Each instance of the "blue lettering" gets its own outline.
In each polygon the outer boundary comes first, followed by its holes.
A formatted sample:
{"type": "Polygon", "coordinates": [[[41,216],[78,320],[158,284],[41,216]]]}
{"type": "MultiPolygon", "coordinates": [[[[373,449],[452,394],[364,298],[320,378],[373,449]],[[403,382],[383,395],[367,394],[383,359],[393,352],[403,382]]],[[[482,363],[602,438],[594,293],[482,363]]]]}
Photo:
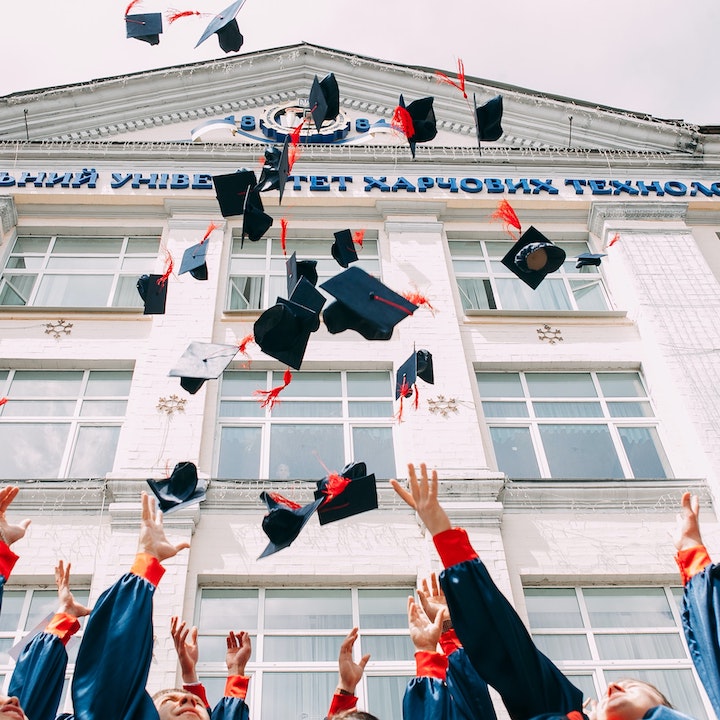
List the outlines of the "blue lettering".
{"type": "Polygon", "coordinates": [[[327,176],[310,176],[310,191],[329,191],[330,189],[327,176]]]}
{"type": "Polygon", "coordinates": [[[711,189],[716,195],[720,195],[720,183],[716,182],[711,185],[711,189]]]}
{"type": "Polygon", "coordinates": [[[158,177],[157,173],[153,173],[147,178],[142,175],[142,173],[134,173],[133,176],[132,188],[137,189],[141,187],[141,185],[146,185],[152,189],[156,189],[158,177]]]}
{"type": "Polygon", "coordinates": [[[189,187],[190,181],[189,175],[182,173],[178,173],[171,176],[171,183],[170,185],[171,189],[186,189],[189,187]]]}
{"type": "Polygon", "coordinates": [[[687,186],[679,181],[667,181],[664,186],[664,191],[668,194],[672,196],[684,196],[687,192],[687,186]]]}
{"type": "Polygon", "coordinates": [[[192,189],[209,190],[213,189],[212,178],[211,174],[203,173],[197,173],[193,175],[192,189]]]}
{"type": "Polygon", "coordinates": [[[438,188],[445,189],[449,189],[451,193],[458,193],[458,188],[456,178],[452,177],[448,178],[447,181],[443,178],[439,177],[436,177],[436,183],[438,188]]]}
{"type": "Polygon", "coordinates": [[[542,191],[546,191],[550,194],[558,194],[558,189],[553,186],[551,179],[546,179],[546,181],[542,181],[538,179],[531,179],[530,181],[535,187],[532,194],[538,194],[542,191]]]}
{"type": "Polygon", "coordinates": [[[664,192],[658,181],[652,181],[649,185],[642,181],[637,181],[637,185],[639,189],[642,196],[646,196],[652,191],[656,192],[657,196],[663,196],[664,192]]]}
{"type": "Polygon", "coordinates": [[[606,180],[589,180],[588,183],[592,191],[592,195],[607,195],[612,193],[612,189],[606,186],[606,180]]]}
{"type": "Polygon", "coordinates": [[[497,178],[484,178],[487,193],[503,193],[505,188],[503,183],[501,179],[497,178]]]}
{"type": "Polygon", "coordinates": [[[434,181],[432,177],[423,176],[418,178],[417,184],[419,193],[426,192],[428,188],[434,187],[434,181]]]}
{"type": "Polygon", "coordinates": [[[291,175],[287,179],[293,181],[293,191],[301,191],[301,182],[307,182],[308,179],[307,176],[297,176],[291,175]]]}
{"type": "Polygon", "coordinates": [[[710,188],[708,188],[702,184],[698,182],[692,182],[690,195],[694,197],[696,196],[698,191],[699,191],[704,195],[708,197],[718,194],[715,189],[715,184],[710,188]]]}
{"type": "Polygon", "coordinates": [[[356,132],[361,133],[367,132],[370,127],[370,123],[368,119],[364,118],[357,118],[355,124],[355,128],[356,132]]]}
{"type": "Polygon", "coordinates": [[[162,173],[160,176],[160,180],[158,186],[158,187],[162,189],[166,189],[169,178],[169,175],[166,173],[162,173]]]}
{"type": "Polygon", "coordinates": [[[66,188],[70,187],[71,182],[72,178],[72,173],[68,173],[60,174],[52,172],[47,174],[45,185],[47,187],[53,187],[58,184],[61,184],[61,186],[66,188]]]}
{"type": "Polygon", "coordinates": [[[404,177],[399,177],[395,184],[392,187],[392,192],[396,192],[400,189],[403,189],[409,192],[415,192],[416,190],[415,186],[411,183],[404,177]]]}
{"type": "Polygon", "coordinates": [[[376,179],[370,176],[364,176],[364,181],[366,185],[364,189],[365,192],[369,192],[375,188],[379,188],[383,192],[389,192],[390,188],[386,181],[386,176],[383,176],[378,179],[376,179]]]}
{"type": "Polygon", "coordinates": [[[112,177],[111,188],[119,188],[126,184],[133,176],[130,172],[124,176],[120,173],[116,173],[112,173],[112,177]]]}
{"type": "Polygon", "coordinates": [[[76,178],[72,185],[73,188],[78,188],[85,184],[87,184],[89,188],[94,189],[96,186],[98,175],[95,169],[90,169],[84,168],[80,174],[76,173],[76,178]]]}
{"type": "Polygon", "coordinates": [[[522,188],[524,194],[531,194],[531,189],[529,185],[528,180],[523,178],[518,183],[514,183],[512,179],[504,179],[509,193],[511,194],[515,194],[519,188],[522,188]]]}
{"type": "Polygon", "coordinates": [[[255,117],[250,115],[245,115],[241,117],[240,125],[241,129],[245,131],[254,131],[256,127],[255,117]]]}
{"type": "Polygon", "coordinates": [[[612,180],[611,183],[615,189],[613,193],[615,195],[619,195],[624,192],[628,193],[630,195],[638,195],[639,192],[636,188],[632,187],[632,181],[629,180],[624,183],[616,180],[612,180]]]}
{"type": "Polygon", "coordinates": [[[483,186],[481,181],[476,178],[470,177],[468,178],[462,178],[460,181],[460,187],[464,192],[473,193],[477,193],[481,192],[483,186]]]}
{"type": "Polygon", "coordinates": [[[573,185],[576,195],[582,195],[584,192],[583,188],[586,184],[586,181],[582,179],[565,179],[565,186],[573,185]]]}
{"type": "Polygon", "coordinates": [[[24,187],[29,181],[36,186],[34,187],[42,187],[44,176],[45,178],[45,172],[41,172],[38,176],[27,172],[22,172],[20,179],[17,183],[18,187],[24,187]]]}
{"type": "Polygon", "coordinates": [[[2,172],[0,175],[0,186],[5,187],[13,186],[16,182],[13,176],[10,175],[6,172],[2,172]]]}
{"type": "Polygon", "coordinates": [[[346,182],[351,183],[353,179],[352,176],[331,176],[331,182],[335,182],[339,183],[338,190],[343,192],[347,190],[346,182]]]}

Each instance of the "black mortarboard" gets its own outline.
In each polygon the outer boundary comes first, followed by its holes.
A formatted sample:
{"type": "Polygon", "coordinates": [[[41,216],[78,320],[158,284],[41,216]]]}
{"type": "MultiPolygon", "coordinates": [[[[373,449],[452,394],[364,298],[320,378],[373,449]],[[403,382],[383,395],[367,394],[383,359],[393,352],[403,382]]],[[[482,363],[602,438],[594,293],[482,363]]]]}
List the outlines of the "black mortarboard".
{"type": "Polygon", "coordinates": [[[431,96],[412,101],[406,108],[403,95],[400,95],[399,102],[399,107],[406,109],[412,121],[413,127],[413,135],[407,138],[411,149],[412,156],[415,157],[415,144],[420,143],[427,142],[433,139],[437,133],[436,120],[433,107],[434,98],[431,96]]]}
{"type": "Polygon", "coordinates": [[[395,398],[408,397],[412,396],[412,388],[419,378],[430,384],[434,384],[434,376],[432,356],[429,351],[422,349],[413,353],[397,370],[396,377],[395,398]]]}
{"type": "Polygon", "coordinates": [[[238,352],[238,345],[192,342],[177,362],[174,368],[169,371],[168,375],[172,377],[181,377],[180,386],[191,394],[195,394],[202,386],[206,380],[218,378],[223,372],[238,352]]]}
{"type": "Polygon", "coordinates": [[[279,189],[279,204],[281,204],[284,193],[285,186],[289,173],[289,147],[290,139],[287,135],[282,148],[274,147],[265,150],[265,158],[257,188],[257,192],[265,192],[275,189],[279,189]]]}
{"type": "Polygon", "coordinates": [[[264,212],[264,207],[259,193],[256,189],[252,189],[247,192],[246,201],[243,216],[242,237],[248,237],[251,241],[256,242],[260,240],[267,231],[273,224],[273,218],[264,212]]]}
{"type": "Polygon", "coordinates": [[[388,340],[392,335],[394,325],[414,313],[418,306],[393,291],[362,269],[353,266],[324,282],[320,287],[335,297],[337,301],[330,304],[323,313],[323,319],[328,330],[333,335],[349,329],[355,330],[368,340],[388,340]]]}
{"type": "Polygon", "coordinates": [[[319,313],[325,302],[324,296],[305,278],[301,278],[294,289],[290,299],[277,298],[276,304],[263,312],[254,324],[254,339],[264,353],[297,370],[300,369],[310,334],[319,328],[319,313]]]}
{"type": "Polygon", "coordinates": [[[320,525],[322,525],[378,508],[378,501],[375,474],[367,474],[365,462],[349,463],[339,474],[327,476],[317,483],[315,498],[324,498],[323,502],[318,509],[318,517],[320,525]]]}
{"type": "Polygon", "coordinates": [[[163,275],[149,274],[145,274],[138,279],[136,287],[144,303],[144,314],[164,314],[166,308],[167,286],[167,279],[163,275]]]}
{"type": "Polygon", "coordinates": [[[255,172],[248,170],[241,170],[234,173],[212,177],[214,187],[222,216],[227,217],[242,215],[244,211],[248,192],[257,185],[255,172]]]}
{"type": "Polygon", "coordinates": [[[503,100],[501,95],[495,96],[479,107],[476,105],[475,95],[473,95],[473,100],[475,107],[476,129],[479,146],[482,141],[496,141],[502,136],[503,132],[501,125],[503,110],[503,100]]]}
{"type": "Polygon", "coordinates": [[[235,17],[246,0],[237,0],[215,16],[210,22],[195,46],[196,48],[214,33],[218,35],[219,43],[222,50],[226,53],[240,50],[244,40],[237,23],[235,17]]]}
{"type": "Polygon", "coordinates": [[[319,133],[324,121],[335,119],[339,113],[339,90],[336,79],[333,73],[329,73],[321,82],[315,75],[308,99],[308,103],[313,120],[319,133]]]}
{"type": "Polygon", "coordinates": [[[601,259],[607,255],[605,254],[588,253],[583,253],[577,256],[576,270],[586,266],[601,266],[601,259]]]}
{"type": "Polygon", "coordinates": [[[347,268],[349,264],[358,260],[357,253],[354,246],[353,237],[350,229],[334,232],[335,240],[331,248],[331,254],[341,267],[347,268]]]}
{"type": "Polygon", "coordinates": [[[180,275],[189,271],[193,278],[200,280],[208,280],[208,271],[206,262],[206,258],[208,247],[208,242],[204,241],[185,249],[178,274],[180,275]]]}
{"type": "Polygon", "coordinates": [[[503,258],[501,262],[532,289],[536,289],[548,273],[554,272],[560,268],[565,261],[566,253],[559,247],[555,245],[531,225],[503,258]]]}
{"type": "Polygon", "coordinates": [[[292,295],[293,291],[302,276],[315,287],[318,281],[317,264],[317,260],[305,260],[297,261],[296,252],[293,252],[286,262],[287,288],[288,296],[292,295]]]}
{"type": "Polygon", "coordinates": [[[203,501],[206,497],[207,481],[198,479],[196,466],[190,462],[182,462],[175,465],[170,477],[164,480],[147,479],[147,483],[157,499],[160,509],[165,515],[188,505],[203,501]]]}
{"type": "Polygon", "coordinates": [[[159,36],[162,32],[162,13],[147,13],[145,14],[134,14],[125,16],[126,26],[126,37],[141,40],[153,45],[159,44],[159,36]]]}
{"type": "Polygon", "coordinates": [[[266,503],[268,510],[262,521],[262,528],[270,541],[258,559],[268,556],[291,545],[298,536],[315,511],[323,501],[322,497],[304,506],[300,506],[277,493],[262,492],[260,497],[266,503]]]}

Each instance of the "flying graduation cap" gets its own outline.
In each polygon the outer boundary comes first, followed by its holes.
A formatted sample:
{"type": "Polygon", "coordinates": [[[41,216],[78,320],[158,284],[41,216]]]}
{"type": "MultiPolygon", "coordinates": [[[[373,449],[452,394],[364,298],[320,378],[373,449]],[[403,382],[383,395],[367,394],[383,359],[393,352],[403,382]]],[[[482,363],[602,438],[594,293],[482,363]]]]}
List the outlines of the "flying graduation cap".
{"type": "Polygon", "coordinates": [[[347,465],[338,473],[331,473],[317,483],[315,498],[324,500],[318,509],[318,517],[320,526],[378,508],[378,501],[375,475],[367,473],[366,463],[362,462],[354,462],[347,465]]]}
{"type": "Polygon", "coordinates": [[[402,132],[407,138],[413,158],[415,157],[415,147],[417,143],[423,143],[432,140],[437,134],[436,120],[433,107],[434,97],[426,97],[413,101],[406,107],[402,93],[399,98],[399,103],[394,112],[391,122],[392,127],[402,132]]]}
{"type": "Polygon", "coordinates": [[[264,207],[259,192],[256,188],[252,188],[246,193],[245,204],[243,214],[242,239],[246,237],[255,242],[259,241],[267,231],[273,224],[273,218],[264,212],[264,207]]]}
{"type": "Polygon", "coordinates": [[[217,34],[219,42],[220,48],[226,53],[239,51],[242,46],[244,39],[239,29],[238,24],[235,18],[246,0],[237,0],[215,16],[210,22],[195,46],[196,48],[206,40],[213,34],[217,34]]]}
{"type": "Polygon", "coordinates": [[[244,211],[248,192],[258,184],[254,171],[243,169],[232,173],[223,175],[213,176],[212,179],[222,216],[227,217],[242,215],[244,211]]]}
{"type": "Polygon", "coordinates": [[[473,93],[473,101],[475,109],[476,128],[478,143],[480,150],[482,141],[496,141],[502,136],[503,132],[501,124],[503,112],[503,99],[501,95],[495,96],[479,107],[477,105],[475,96],[473,93]]]}
{"type": "Polygon", "coordinates": [[[311,115],[315,124],[317,131],[320,132],[323,124],[326,121],[335,119],[339,113],[339,88],[335,77],[333,73],[328,73],[321,82],[315,75],[308,100],[311,115]]]}
{"type": "Polygon", "coordinates": [[[201,242],[186,249],[184,252],[178,276],[190,271],[191,276],[198,280],[204,281],[208,279],[208,271],[206,261],[208,246],[208,239],[210,235],[218,226],[213,223],[210,223],[201,242]]]}
{"type": "Polygon", "coordinates": [[[191,394],[197,393],[206,380],[219,378],[238,352],[238,346],[234,345],[197,342],[192,342],[178,360],[174,368],[169,371],[168,376],[175,377],[180,377],[180,384],[182,388],[191,394]]]}
{"type": "Polygon", "coordinates": [[[288,296],[291,296],[300,279],[305,278],[314,287],[318,282],[317,264],[317,260],[297,260],[296,252],[293,252],[286,262],[287,288],[288,296]]]}
{"type": "Polygon", "coordinates": [[[601,266],[601,259],[606,256],[606,254],[592,253],[589,252],[580,254],[577,258],[576,269],[579,269],[588,266],[601,266]]]}
{"type": "MultiPolygon", "coordinates": [[[[532,289],[536,289],[547,275],[558,270],[564,263],[566,256],[565,251],[554,244],[539,231],[532,226],[524,232],[501,260],[502,264],[510,270],[532,289]]],[[[515,239],[513,234],[509,229],[509,225],[521,232],[521,224],[514,210],[506,200],[502,200],[492,218],[502,220],[505,224],[507,232],[515,239]]]]}
{"type": "Polygon", "coordinates": [[[397,417],[399,421],[402,421],[404,399],[410,397],[415,394],[414,406],[417,411],[419,400],[419,394],[416,381],[420,379],[430,384],[434,384],[434,372],[432,354],[427,350],[421,349],[414,352],[398,369],[396,373],[395,400],[400,400],[400,406],[397,417]]]}
{"type": "Polygon", "coordinates": [[[278,493],[262,492],[260,497],[266,504],[268,511],[262,521],[262,528],[270,541],[258,559],[266,557],[290,546],[310,519],[312,515],[323,501],[324,497],[317,499],[307,505],[302,506],[286,498],[278,493]]]}
{"type": "Polygon", "coordinates": [[[265,151],[265,155],[264,162],[257,187],[258,192],[265,192],[275,189],[279,189],[279,204],[281,204],[284,193],[285,185],[290,171],[289,164],[289,151],[290,137],[286,136],[282,148],[273,147],[265,151]]]}
{"type": "Polygon", "coordinates": [[[352,232],[348,229],[333,233],[335,238],[331,248],[331,252],[332,256],[342,268],[347,268],[349,264],[358,260],[358,256],[354,246],[355,242],[352,232]]]}
{"type": "Polygon", "coordinates": [[[155,45],[159,44],[159,34],[162,34],[162,13],[130,14],[131,9],[142,0],[132,0],[127,7],[125,12],[126,32],[126,38],[133,38],[155,45]]]}
{"type": "Polygon", "coordinates": [[[147,479],[147,483],[157,499],[161,511],[165,515],[192,504],[201,502],[206,498],[207,481],[198,479],[196,466],[189,461],[176,464],[169,478],[162,480],[147,479]]]}
{"type": "Polygon", "coordinates": [[[165,314],[167,293],[167,279],[165,275],[149,274],[144,274],[138,280],[136,285],[138,292],[144,303],[144,314],[165,314]]]}

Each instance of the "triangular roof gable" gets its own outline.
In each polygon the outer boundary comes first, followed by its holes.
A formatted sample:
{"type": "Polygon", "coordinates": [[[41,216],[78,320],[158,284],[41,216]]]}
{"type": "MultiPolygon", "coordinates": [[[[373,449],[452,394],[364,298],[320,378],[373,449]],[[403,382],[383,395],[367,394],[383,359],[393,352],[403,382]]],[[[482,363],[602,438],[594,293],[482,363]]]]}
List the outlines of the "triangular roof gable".
{"type": "MultiPolygon", "coordinates": [[[[475,146],[474,109],[456,88],[438,82],[435,69],[393,63],[303,43],[296,45],[72,85],[11,94],[0,99],[0,135],[1,139],[159,141],[191,142],[191,131],[205,122],[234,116],[237,122],[245,115],[259,119],[276,108],[307,98],[313,76],[334,72],[340,87],[342,114],[353,123],[360,117],[371,123],[389,123],[400,92],[409,100],[434,95],[439,134],[428,146],[475,146]]],[[[495,145],[512,148],[568,147],[598,149],[693,153],[697,146],[697,129],[674,121],[663,121],[634,113],[544,94],[468,76],[466,88],[471,99],[475,92],[479,104],[499,93],[504,96],[503,136],[495,145]]],[[[354,140],[374,144],[399,143],[398,137],[380,131],[373,136],[354,140]]],[[[226,142],[221,132],[201,139],[226,142]]],[[[241,134],[236,141],[249,142],[241,134]]]]}

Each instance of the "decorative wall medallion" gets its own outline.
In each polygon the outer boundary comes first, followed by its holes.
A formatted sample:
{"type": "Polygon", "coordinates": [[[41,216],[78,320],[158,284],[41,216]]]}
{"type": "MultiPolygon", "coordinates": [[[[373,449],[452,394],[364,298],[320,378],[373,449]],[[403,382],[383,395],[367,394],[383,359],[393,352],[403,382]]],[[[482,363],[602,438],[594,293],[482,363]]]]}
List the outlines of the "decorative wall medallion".
{"type": "Polygon", "coordinates": [[[158,411],[163,412],[169,416],[171,416],[177,412],[180,413],[184,413],[187,400],[176,395],[177,394],[173,394],[167,398],[160,397],[156,407],[158,411]]]}
{"type": "Polygon", "coordinates": [[[451,413],[458,413],[458,408],[456,398],[447,398],[443,395],[439,395],[434,399],[430,398],[427,402],[431,413],[435,414],[439,414],[443,417],[447,417],[451,413]]]}
{"type": "Polygon", "coordinates": [[[548,341],[550,345],[563,341],[560,328],[552,328],[546,324],[541,328],[539,328],[535,331],[538,333],[538,339],[541,341],[548,341]]]}
{"type": "Polygon", "coordinates": [[[54,322],[45,323],[45,334],[53,335],[56,340],[60,339],[61,335],[70,335],[73,324],[61,319],[54,322]]]}

